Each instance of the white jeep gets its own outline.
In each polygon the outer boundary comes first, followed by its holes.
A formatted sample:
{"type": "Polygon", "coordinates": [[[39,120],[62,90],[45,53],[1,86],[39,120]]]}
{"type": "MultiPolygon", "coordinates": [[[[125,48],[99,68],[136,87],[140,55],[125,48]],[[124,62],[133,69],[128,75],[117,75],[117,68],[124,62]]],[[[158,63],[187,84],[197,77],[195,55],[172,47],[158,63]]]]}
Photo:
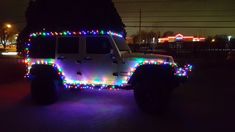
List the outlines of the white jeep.
{"type": "Polygon", "coordinates": [[[68,88],[83,89],[107,89],[111,90],[122,89],[134,90],[134,96],[139,107],[145,112],[152,113],[162,112],[166,106],[172,89],[178,86],[180,82],[188,77],[188,72],[191,71],[192,66],[188,65],[183,68],[179,68],[171,56],[155,54],[132,53],[125,41],[122,35],[108,31],[88,31],[74,32],[67,31],[63,32],[37,32],[31,34],[25,50],[27,52],[27,56],[25,59],[28,69],[26,77],[31,80],[31,92],[33,101],[37,103],[46,104],[55,102],[57,100],[60,87],[68,88]]]}

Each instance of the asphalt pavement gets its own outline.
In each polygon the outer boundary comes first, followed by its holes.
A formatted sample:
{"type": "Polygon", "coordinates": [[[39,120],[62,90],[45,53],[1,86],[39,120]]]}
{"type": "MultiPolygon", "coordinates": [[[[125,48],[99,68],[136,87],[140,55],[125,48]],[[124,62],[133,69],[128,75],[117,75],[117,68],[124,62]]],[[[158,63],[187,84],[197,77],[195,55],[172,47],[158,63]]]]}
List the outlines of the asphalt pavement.
{"type": "Polygon", "coordinates": [[[235,109],[234,105],[235,97],[235,71],[234,66],[223,62],[218,63],[212,62],[210,63],[206,62],[194,61],[195,65],[192,77],[189,81],[174,90],[171,100],[169,111],[165,115],[158,117],[147,115],[141,112],[138,108],[134,100],[133,91],[127,91],[123,90],[115,91],[98,91],[94,90],[72,91],[64,91],[64,93],[58,102],[52,105],[46,106],[38,106],[33,104],[30,99],[30,85],[28,81],[23,78],[25,67],[15,58],[0,58],[0,131],[3,132],[87,132],[134,132],[138,131],[155,132],[196,132],[235,131],[235,109]]]}

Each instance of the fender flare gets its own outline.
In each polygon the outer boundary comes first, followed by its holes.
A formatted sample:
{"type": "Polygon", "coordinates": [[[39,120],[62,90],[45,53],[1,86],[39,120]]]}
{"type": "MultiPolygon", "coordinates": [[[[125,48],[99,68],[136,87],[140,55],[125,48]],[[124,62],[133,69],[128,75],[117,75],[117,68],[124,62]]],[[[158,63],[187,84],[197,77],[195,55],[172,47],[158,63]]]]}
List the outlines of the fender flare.
{"type": "Polygon", "coordinates": [[[130,78],[128,82],[128,84],[133,85],[137,82],[138,82],[144,79],[149,79],[153,78],[160,77],[164,79],[169,79],[173,82],[177,84],[179,83],[178,79],[177,78],[174,74],[175,70],[175,68],[169,65],[162,65],[148,64],[144,64],[146,65],[142,65],[138,67],[137,67],[133,74],[130,78]]]}
{"type": "Polygon", "coordinates": [[[40,77],[42,77],[46,79],[50,79],[59,80],[61,79],[61,76],[57,73],[59,73],[57,68],[50,65],[36,64],[31,66],[33,67],[29,70],[31,71],[29,72],[31,77],[30,78],[32,79],[40,77]]]}

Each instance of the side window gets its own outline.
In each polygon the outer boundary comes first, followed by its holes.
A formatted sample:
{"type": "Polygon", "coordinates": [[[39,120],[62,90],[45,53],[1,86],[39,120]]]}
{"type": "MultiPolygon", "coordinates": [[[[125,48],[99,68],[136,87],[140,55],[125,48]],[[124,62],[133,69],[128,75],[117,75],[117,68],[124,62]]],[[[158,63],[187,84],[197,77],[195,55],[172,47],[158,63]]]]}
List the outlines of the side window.
{"type": "Polygon", "coordinates": [[[110,53],[111,49],[111,45],[109,39],[105,37],[87,37],[86,40],[86,50],[88,54],[106,54],[110,53]]]}
{"type": "Polygon", "coordinates": [[[79,38],[77,37],[60,37],[62,38],[58,38],[58,53],[61,54],[70,54],[79,53],[79,38]]]}
{"type": "Polygon", "coordinates": [[[31,42],[32,42],[32,44],[30,48],[29,56],[32,58],[55,58],[56,40],[55,38],[51,37],[36,37],[38,38],[33,38],[31,42]]]}

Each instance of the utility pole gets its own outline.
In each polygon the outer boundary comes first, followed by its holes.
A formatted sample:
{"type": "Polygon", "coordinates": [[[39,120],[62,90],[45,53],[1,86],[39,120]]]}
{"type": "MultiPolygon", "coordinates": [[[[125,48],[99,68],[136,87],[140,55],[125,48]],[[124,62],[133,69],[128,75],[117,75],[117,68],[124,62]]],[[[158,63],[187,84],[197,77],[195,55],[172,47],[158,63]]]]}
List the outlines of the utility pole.
{"type": "Polygon", "coordinates": [[[142,21],[142,11],[140,7],[139,16],[139,41],[141,45],[142,39],[141,31],[142,21]]]}

